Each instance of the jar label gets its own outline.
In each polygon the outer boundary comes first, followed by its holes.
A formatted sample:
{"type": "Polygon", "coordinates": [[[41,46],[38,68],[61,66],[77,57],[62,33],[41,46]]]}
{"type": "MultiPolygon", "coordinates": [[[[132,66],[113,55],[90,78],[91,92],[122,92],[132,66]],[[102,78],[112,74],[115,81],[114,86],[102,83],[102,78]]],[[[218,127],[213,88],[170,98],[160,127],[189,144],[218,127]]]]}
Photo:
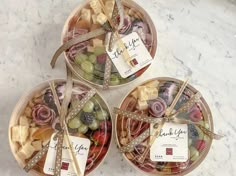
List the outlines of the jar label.
{"type": "MultiPolygon", "coordinates": [[[[90,140],[89,139],[71,136],[69,136],[73,149],[74,153],[79,165],[80,171],[83,175],[85,170],[87,158],[88,156],[90,144],[90,140]]],[[[65,140],[66,135],[64,138],[62,150],[62,157],[61,172],[61,176],[75,176],[77,175],[75,171],[74,170],[73,161],[71,157],[70,156],[69,149],[70,151],[69,147],[65,141],[65,140]]],[[[45,174],[54,175],[54,171],[56,156],[56,154],[57,140],[54,139],[55,133],[54,133],[51,138],[47,155],[43,171],[44,171],[45,174]]]]}
{"type": "MultiPolygon", "coordinates": [[[[183,124],[165,123],[160,132],[160,135],[157,137],[150,150],[150,158],[152,161],[169,162],[185,162],[187,161],[189,156],[188,143],[188,126],[185,124],[183,124]]],[[[153,125],[151,125],[150,132],[152,135],[154,131],[155,130],[153,125]]]]}
{"type": "Polygon", "coordinates": [[[120,74],[122,78],[126,78],[131,75],[135,73],[146,66],[150,64],[153,60],[150,54],[139,35],[135,32],[132,32],[132,33],[120,39],[118,39],[114,34],[114,38],[117,39],[117,40],[112,47],[112,51],[109,51],[108,47],[107,45],[106,50],[109,56],[120,74]]]}

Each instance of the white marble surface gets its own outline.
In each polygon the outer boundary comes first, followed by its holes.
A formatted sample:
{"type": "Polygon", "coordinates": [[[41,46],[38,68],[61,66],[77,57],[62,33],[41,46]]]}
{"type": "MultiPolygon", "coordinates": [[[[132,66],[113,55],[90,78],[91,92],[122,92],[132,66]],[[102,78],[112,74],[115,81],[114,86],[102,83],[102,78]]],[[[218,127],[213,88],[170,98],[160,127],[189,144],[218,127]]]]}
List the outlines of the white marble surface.
{"type": "MultiPolygon", "coordinates": [[[[210,106],[213,113],[216,132],[222,131],[226,136],[222,141],[214,141],[209,154],[203,163],[189,175],[198,176],[231,176],[236,175],[236,156],[235,152],[236,146],[236,109],[234,104],[236,96],[236,83],[235,79],[236,73],[236,0],[141,0],[137,0],[137,3],[143,6],[147,10],[154,21],[158,32],[158,49],[155,62],[149,70],[142,77],[129,86],[103,93],[105,97],[111,106],[117,106],[126,92],[139,83],[148,78],[160,76],[168,76],[183,79],[192,73],[191,84],[194,86],[202,93],[210,106]]],[[[73,8],[82,1],[78,0],[44,0],[40,1],[34,0],[0,0],[0,7],[0,110],[0,142],[0,175],[9,176],[13,175],[20,176],[26,175],[18,166],[11,153],[8,143],[8,124],[11,113],[16,103],[22,94],[40,82],[48,79],[65,77],[65,68],[62,59],[57,65],[56,69],[52,70],[49,65],[49,61],[53,53],[60,43],[60,34],[65,20],[73,8]]],[[[140,176],[143,175],[130,167],[127,162],[123,160],[113,143],[110,153],[101,166],[91,175],[112,176],[140,176]]]]}

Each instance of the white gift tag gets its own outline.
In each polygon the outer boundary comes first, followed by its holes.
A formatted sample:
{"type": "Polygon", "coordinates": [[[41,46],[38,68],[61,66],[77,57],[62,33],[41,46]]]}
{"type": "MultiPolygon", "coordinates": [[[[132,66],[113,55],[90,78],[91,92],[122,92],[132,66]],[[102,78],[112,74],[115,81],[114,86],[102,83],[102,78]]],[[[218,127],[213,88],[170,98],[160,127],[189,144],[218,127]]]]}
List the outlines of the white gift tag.
{"type": "MultiPolygon", "coordinates": [[[[156,139],[150,150],[150,158],[152,161],[169,162],[185,162],[187,161],[189,156],[187,155],[189,154],[188,147],[188,125],[184,124],[165,123],[162,129],[161,129],[159,137],[156,139]]],[[[150,131],[151,134],[153,134],[153,130],[154,130],[153,126],[151,126],[150,131]]]]}
{"type": "Polygon", "coordinates": [[[119,47],[119,41],[115,42],[115,43],[111,52],[108,50],[108,46],[106,49],[109,56],[117,69],[121,76],[121,77],[126,78],[131,75],[143,68],[151,63],[153,59],[139,36],[136,32],[134,32],[126,36],[121,39],[123,42],[123,48],[119,47]],[[127,50],[129,58],[124,58],[125,48],[127,50]]]}
{"type": "MultiPolygon", "coordinates": [[[[77,159],[80,169],[81,173],[83,174],[85,170],[88,155],[90,146],[90,141],[89,139],[71,136],[68,137],[70,138],[73,148],[74,146],[75,155],[77,159]]],[[[69,146],[66,145],[65,138],[63,142],[62,155],[62,159],[61,176],[76,176],[76,172],[74,170],[73,162],[70,156],[69,151],[69,146]]],[[[54,133],[51,138],[49,148],[44,166],[44,173],[47,174],[54,175],[54,169],[55,165],[56,153],[57,140],[54,140],[53,138],[55,134],[56,133],[54,133]]]]}

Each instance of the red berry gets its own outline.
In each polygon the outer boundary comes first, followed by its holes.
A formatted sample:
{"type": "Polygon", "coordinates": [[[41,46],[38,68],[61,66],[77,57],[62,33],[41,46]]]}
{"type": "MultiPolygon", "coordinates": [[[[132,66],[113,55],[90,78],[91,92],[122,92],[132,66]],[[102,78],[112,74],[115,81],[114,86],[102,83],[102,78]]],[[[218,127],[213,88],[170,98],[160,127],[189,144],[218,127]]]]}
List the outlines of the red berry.
{"type": "Polygon", "coordinates": [[[91,140],[93,141],[96,146],[102,145],[106,145],[108,142],[111,136],[111,135],[112,134],[101,131],[97,131],[92,135],[92,139],[91,140]]]}
{"type": "MultiPolygon", "coordinates": [[[[96,160],[98,161],[104,157],[108,150],[108,148],[103,146],[91,146],[89,152],[88,160],[94,160],[94,161],[96,160]]],[[[87,161],[89,162],[91,161],[87,161]]]]}
{"type": "Polygon", "coordinates": [[[99,125],[100,125],[100,129],[103,131],[110,131],[108,132],[112,131],[112,125],[111,121],[110,121],[104,120],[106,121],[101,121],[99,125]]]}
{"type": "Polygon", "coordinates": [[[104,64],[105,63],[107,58],[107,54],[105,53],[103,54],[102,54],[98,56],[97,57],[97,62],[101,64],[104,64]]]}
{"type": "Polygon", "coordinates": [[[200,152],[201,152],[205,149],[206,145],[206,141],[204,140],[197,140],[195,143],[195,148],[200,152]]]}

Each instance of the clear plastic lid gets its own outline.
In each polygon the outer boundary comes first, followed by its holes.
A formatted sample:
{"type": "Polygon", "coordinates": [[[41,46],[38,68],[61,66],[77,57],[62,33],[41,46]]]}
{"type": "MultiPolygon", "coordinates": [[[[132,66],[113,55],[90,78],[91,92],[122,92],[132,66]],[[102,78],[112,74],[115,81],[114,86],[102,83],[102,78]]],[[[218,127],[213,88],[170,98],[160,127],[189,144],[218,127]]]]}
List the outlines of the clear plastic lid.
{"type": "MultiPolygon", "coordinates": [[[[105,49],[105,40],[106,34],[104,34],[83,42],[77,44],[73,46],[65,52],[66,61],[73,73],[78,77],[92,84],[100,87],[103,85],[106,60],[108,56],[105,49]]],[[[122,1],[122,3],[124,6],[124,27],[118,32],[124,36],[129,34],[132,32],[137,32],[141,38],[147,49],[150,53],[153,58],[154,58],[156,51],[157,46],[156,31],[154,25],[152,21],[146,12],[139,6],[134,2],[130,0],[122,1]]],[[[84,3],[79,5],[71,14],[65,24],[62,36],[63,43],[69,40],[79,36],[95,30],[102,27],[96,20],[97,16],[87,0],[84,3]]],[[[122,78],[119,73],[114,64],[112,64],[111,73],[109,84],[110,87],[116,86],[123,85],[132,81],[139,77],[149,66],[145,67],[134,74],[126,78],[122,78]]],[[[113,9],[109,6],[111,6],[112,0],[104,0],[104,5],[109,9],[113,9]]]]}
{"type": "MultiPolygon", "coordinates": [[[[149,137],[142,141],[142,142],[135,146],[133,151],[123,153],[123,155],[135,168],[144,172],[149,175],[182,175],[189,173],[203,161],[209,151],[212,141],[202,130],[195,125],[191,124],[188,124],[188,148],[189,150],[187,162],[162,162],[152,161],[150,157],[150,151],[147,155],[143,163],[138,162],[138,158],[142,155],[149,143],[149,137]]],[[[171,78],[157,78],[146,82],[134,89],[125,97],[120,106],[120,109],[141,114],[150,116],[154,118],[163,118],[166,110],[170,105],[182,84],[184,82],[171,78]],[[147,106],[138,102],[138,100],[136,92],[138,88],[142,88],[145,87],[152,87],[152,89],[156,93],[148,95],[155,98],[147,101],[147,106]],[[153,106],[156,101],[158,104],[155,109],[153,106]]],[[[123,115],[116,115],[116,134],[118,146],[121,147],[125,146],[141,134],[150,127],[149,123],[136,120],[130,119],[123,115]]],[[[213,125],[211,113],[207,104],[202,96],[199,102],[194,104],[193,106],[186,111],[178,114],[176,118],[190,120],[199,124],[210,130],[213,130],[213,125]]],[[[174,109],[177,110],[198,91],[188,84],[174,109]]],[[[154,149],[158,151],[158,148],[154,149]]]]}
{"type": "MultiPolygon", "coordinates": [[[[20,99],[12,115],[9,128],[9,138],[11,147],[13,154],[20,165],[24,167],[28,161],[50,141],[51,135],[60,129],[59,120],[59,116],[48,81],[39,85],[20,99]]],[[[71,119],[67,121],[67,124],[70,135],[73,136],[90,139],[91,143],[86,164],[85,175],[86,175],[96,168],[104,158],[109,148],[112,134],[112,125],[111,116],[107,105],[100,95],[96,93],[83,107],[79,113],[71,119]]],[[[76,104],[85,97],[91,88],[83,83],[76,80],[73,85],[72,96],[68,109],[69,113],[73,109],[76,104]]],[[[64,97],[65,84],[65,80],[55,80],[55,88],[61,104],[64,97]]],[[[43,171],[46,155],[33,167],[33,168],[30,172],[36,175],[45,175],[43,171]]]]}

